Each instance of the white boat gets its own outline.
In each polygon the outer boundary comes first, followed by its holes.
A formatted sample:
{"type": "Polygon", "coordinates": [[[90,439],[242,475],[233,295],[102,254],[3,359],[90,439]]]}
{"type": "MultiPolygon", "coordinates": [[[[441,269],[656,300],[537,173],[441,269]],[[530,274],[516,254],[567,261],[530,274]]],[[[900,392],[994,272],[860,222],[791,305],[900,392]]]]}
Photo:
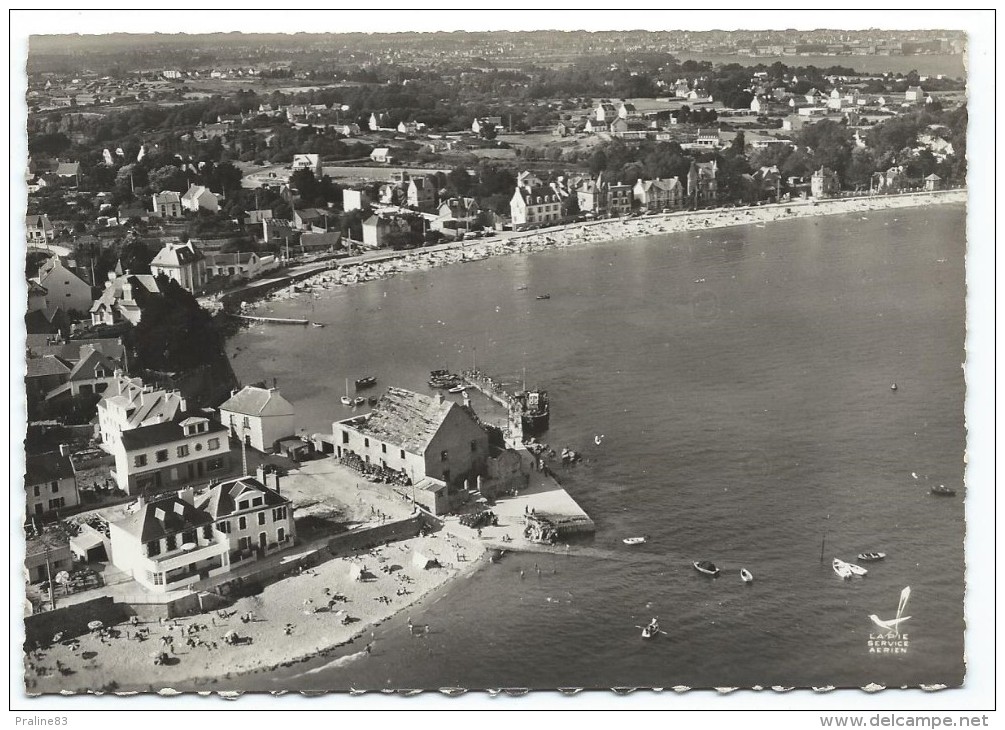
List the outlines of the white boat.
{"type": "Polygon", "coordinates": [[[645,536],[640,536],[638,537],[631,537],[623,539],[623,543],[629,545],[633,545],[645,543],[647,539],[645,536]]]}
{"type": "Polygon", "coordinates": [[[863,576],[867,574],[868,570],[856,564],[846,563],[847,568],[855,575],[863,576]]]}
{"type": "Polygon", "coordinates": [[[852,578],[853,572],[849,569],[848,564],[835,557],[832,562],[832,566],[836,574],[843,579],[847,580],[852,578]]]}
{"type": "Polygon", "coordinates": [[[642,638],[647,639],[656,638],[661,633],[666,633],[661,631],[657,618],[653,618],[649,624],[642,628],[642,638]]]}
{"type": "Polygon", "coordinates": [[[352,406],[353,402],[352,398],[349,395],[348,382],[347,378],[345,382],[346,391],[345,395],[340,397],[340,402],[345,406],[352,406]]]}
{"type": "Polygon", "coordinates": [[[749,584],[753,582],[753,577],[752,573],[745,568],[740,569],[740,576],[743,582],[749,584]]]}
{"type": "Polygon", "coordinates": [[[463,385],[459,385],[448,389],[448,393],[461,393],[467,390],[468,386],[463,385]]]}
{"type": "Polygon", "coordinates": [[[356,407],[364,405],[366,402],[366,398],[361,396],[357,396],[352,403],[356,407]]]}

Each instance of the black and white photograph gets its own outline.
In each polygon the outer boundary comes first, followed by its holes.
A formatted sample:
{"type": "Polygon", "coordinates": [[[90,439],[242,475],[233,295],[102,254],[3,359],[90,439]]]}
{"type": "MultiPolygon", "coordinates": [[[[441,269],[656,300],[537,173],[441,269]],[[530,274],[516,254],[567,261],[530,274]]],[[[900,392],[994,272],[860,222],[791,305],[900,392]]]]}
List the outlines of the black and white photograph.
{"type": "Polygon", "coordinates": [[[11,698],[24,710],[182,708],[164,693],[238,710],[297,701],[309,709],[356,709],[384,699],[401,711],[429,706],[582,709],[601,694],[608,709],[652,709],[827,706],[991,709],[990,689],[994,562],[993,385],[993,39],[974,40],[973,25],[994,24],[994,12],[748,11],[739,15],[664,11],[233,11],[19,11],[10,46],[11,528],[11,698]]]}

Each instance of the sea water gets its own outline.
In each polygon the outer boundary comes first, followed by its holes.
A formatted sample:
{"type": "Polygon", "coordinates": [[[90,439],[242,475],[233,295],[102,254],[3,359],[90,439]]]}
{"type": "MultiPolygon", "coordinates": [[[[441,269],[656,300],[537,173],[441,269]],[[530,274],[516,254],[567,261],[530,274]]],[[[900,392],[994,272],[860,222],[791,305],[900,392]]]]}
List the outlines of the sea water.
{"type": "Polygon", "coordinates": [[[322,431],[353,412],[339,404],[345,380],[372,374],[381,382],[426,392],[429,369],[478,367],[516,386],[522,382],[548,389],[553,409],[546,442],[582,451],[587,462],[561,471],[562,483],[596,521],[597,533],[566,555],[510,554],[408,610],[412,620],[430,625],[428,636],[412,637],[400,615],[377,629],[372,654],[340,663],[329,658],[231,682],[239,689],[659,687],[958,684],[963,680],[964,513],[965,209],[943,205],[663,235],[487,259],[269,304],[274,314],[326,322],[324,329],[256,325],[229,341],[235,369],[243,383],[275,377],[307,432],[322,431]],[[873,651],[878,629],[868,616],[894,619],[902,590],[909,585],[905,648],[896,654],[873,651]],[[830,567],[833,556],[849,561],[870,550],[889,554],[863,577],[843,582],[830,567]],[[639,629],[656,615],[669,635],[644,642],[639,629]],[[723,572],[714,580],[691,568],[694,560],[713,560],[723,572]],[[931,496],[932,483],[956,487],[957,498],[931,496]],[[649,542],[629,547],[621,539],[645,533],[649,542]],[[739,580],[741,566],[755,574],[750,586],[739,580]]]}

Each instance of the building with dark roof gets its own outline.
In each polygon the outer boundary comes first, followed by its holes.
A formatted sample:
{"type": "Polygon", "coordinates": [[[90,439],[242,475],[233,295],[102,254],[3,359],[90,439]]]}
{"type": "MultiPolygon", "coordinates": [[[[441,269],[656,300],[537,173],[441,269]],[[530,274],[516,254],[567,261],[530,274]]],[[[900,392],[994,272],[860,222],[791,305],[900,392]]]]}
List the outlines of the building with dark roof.
{"type": "Polygon", "coordinates": [[[186,243],[167,242],[150,263],[151,273],[155,278],[162,274],[175,281],[183,288],[192,293],[199,291],[205,284],[208,278],[205,257],[190,241],[186,243]]]}
{"type": "Polygon", "coordinates": [[[68,449],[64,446],[60,451],[36,455],[26,455],[25,489],[26,493],[26,510],[28,517],[46,517],[59,514],[61,510],[78,505],[80,501],[75,469],[69,456],[68,449]]]}
{"type": "Polygon", "coordinates": [[[263,483],[267,478],[260,469],[260,479],[245,476],[218,484],[196,499],[196,504],[212,518],[217,529],[228,536],[230,543],[230,564],[234,564],[252,558],[256,559],[291,546],[295,543],[294,509],[289,500],[278,492],[278,476],[274,477],[275,489],[263,483]]]}
{"type": "Polygon", "coordinates": [[[212,516],[205,510],[195,506],[193,493],[189,490],[152,500],[139,499],[124,518],[108,522],[113,564],[149,590],[163,592],[180,589],[197,581],[229,571],[230,542],[228,536],[216,528],[212,516]]]}
{"type": "Polygon", "coordinates": [[[230,475],[232,469],[231,448],[226,427],[202,415],[194,415],[181,410],[173,419],[122,431],[114,444],[107,445],[116,460],[112,475],[119,487],[129,494],[154,494],[210,482],[230,475]]]}

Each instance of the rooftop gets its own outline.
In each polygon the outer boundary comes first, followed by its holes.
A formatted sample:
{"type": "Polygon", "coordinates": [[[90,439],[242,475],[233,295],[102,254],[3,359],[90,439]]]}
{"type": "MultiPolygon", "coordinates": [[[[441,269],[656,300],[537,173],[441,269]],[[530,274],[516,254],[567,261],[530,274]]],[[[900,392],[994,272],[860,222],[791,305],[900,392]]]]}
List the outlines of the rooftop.
{"type": "Polygon", "coordinates": [[[367,434],[396,445],[413,453],[422,453],[444,421],[451,409],[460,407],[456,403],[427,396],[404,389],[391,387],[380,399],[370,414],[358,420],[354,427],[361,433],[367,434]]]}

